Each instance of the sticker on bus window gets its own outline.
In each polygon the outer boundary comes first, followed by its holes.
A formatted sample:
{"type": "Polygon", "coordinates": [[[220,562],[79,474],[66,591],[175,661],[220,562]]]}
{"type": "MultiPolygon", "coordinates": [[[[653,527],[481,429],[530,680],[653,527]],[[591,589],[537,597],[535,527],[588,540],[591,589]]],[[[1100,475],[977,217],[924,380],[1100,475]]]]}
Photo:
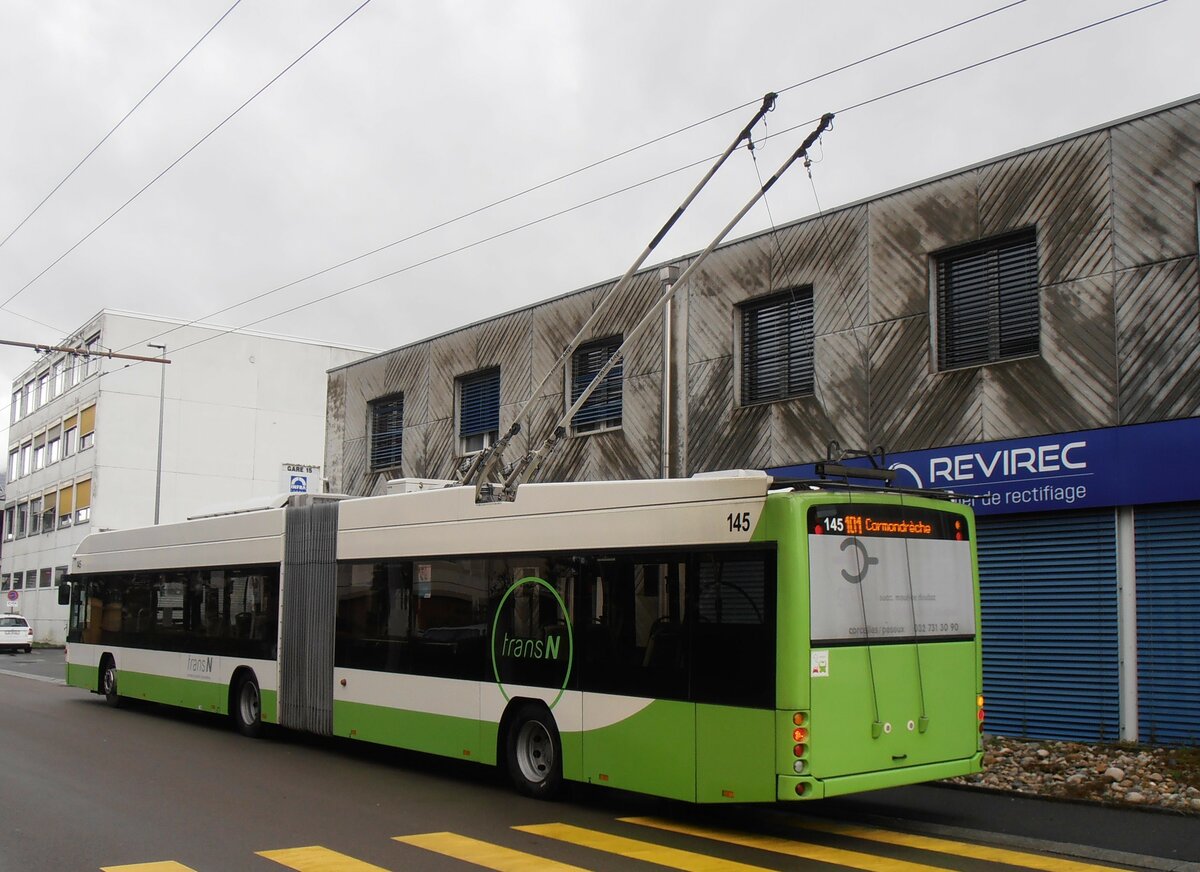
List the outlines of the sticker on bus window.
{"type": "Polygon", "coordinates": [[[824,678],[829,677],[829,650],[815,650],[811,652],[811,665],[810,674],[812,678],[824,678]]]}
{"type": "Polygon", "coordinates": [[[431,598],[432,578],[432,564],[418,564],[415,591],[417,597],[423,599],[431,598]]]}

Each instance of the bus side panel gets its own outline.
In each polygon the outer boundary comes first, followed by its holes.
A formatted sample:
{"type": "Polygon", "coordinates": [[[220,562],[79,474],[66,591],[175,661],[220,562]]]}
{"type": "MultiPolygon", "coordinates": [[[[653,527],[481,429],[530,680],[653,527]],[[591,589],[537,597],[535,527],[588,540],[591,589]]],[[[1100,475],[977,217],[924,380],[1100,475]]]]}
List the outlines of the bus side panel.
{"type": "Polygon", "coordinates": [[[344,668],[335,668],[333,694],[333,735],[480,762],[488,762],[494,758],[494,745],[485,751],[481,738],[479,699],[479,682],[344,668]]]}
{"type": "Polygon", "coordinates": [[[118,668],[118,687],[120,695],[192,709],[221,713],[226,713],[228,696],[227,686],[213,682],[169,677],[146,672],[133,671],[128,668],[118,668]]]}
{"type": "Polygon", "coordinates": [[[697,704],[696,712],[696,802],[771,802],[776,794],[774,733],[775,711],[713,705],[697,704]]]}
{"type": "MultiPolygon", "coordinates": [[[[694,801],[696,797],[695,773],[696,755],[696,704],[664,700],[653,700],[635,714],[604,727],[584,730],[583,739],[583,778],[586,782],[675,799],[694,801]]],[[[584,723],[608,720],[604,715],[606,694],[584,693],[584,723]]]]}
{"type": "Polygon", "coordinates": [[[66,648],[66,681],[68,685],[91,691],[97,690],[99,686],[99,663],[101,651],[97,646],[75,642],[70,642],[66,648]]]}
{"type": "Polygon", "coordinates": [[[422,712],[354,702],[334,701],[334,735],[385,745],[480,762],[494,762],[494,751],[482,754],[480,722],[476,719],[422,712]]]}
{"type": "Polygon", "coordinates": [[[67,663],[66,680],[67,685],[88,690],[96,690],[99,685],[99,667],[72,663],[67,663]]]}

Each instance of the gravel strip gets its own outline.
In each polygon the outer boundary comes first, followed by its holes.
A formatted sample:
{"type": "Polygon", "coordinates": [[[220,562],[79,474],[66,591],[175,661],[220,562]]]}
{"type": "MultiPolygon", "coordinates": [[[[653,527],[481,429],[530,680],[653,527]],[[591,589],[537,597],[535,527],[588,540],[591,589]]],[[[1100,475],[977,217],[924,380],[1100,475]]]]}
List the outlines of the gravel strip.
{"type": "Polygon", "coordinates": [[[983,773],[950,779],[948,783],[1109,804],[1153,808],[1200,815],[1200,748],[1118,745],[1110,746],[1054,741],[1022,741],[990,736],[985,742],[983,773]]]}

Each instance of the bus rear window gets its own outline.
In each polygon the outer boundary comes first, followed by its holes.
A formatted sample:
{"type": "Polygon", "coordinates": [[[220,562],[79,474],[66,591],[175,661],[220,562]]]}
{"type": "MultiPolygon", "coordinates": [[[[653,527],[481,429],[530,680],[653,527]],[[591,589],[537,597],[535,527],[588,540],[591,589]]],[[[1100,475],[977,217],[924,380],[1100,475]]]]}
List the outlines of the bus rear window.
{"type": "Polygon", "coordinates": [[[972,638],[975,633],[973,580],[968,525],[956,513],[904,506],[854,503],[817,505],[809,509],[807,521],[811,583],[811,637],[814,644],[871,644],[920,640],[972,638]]]}

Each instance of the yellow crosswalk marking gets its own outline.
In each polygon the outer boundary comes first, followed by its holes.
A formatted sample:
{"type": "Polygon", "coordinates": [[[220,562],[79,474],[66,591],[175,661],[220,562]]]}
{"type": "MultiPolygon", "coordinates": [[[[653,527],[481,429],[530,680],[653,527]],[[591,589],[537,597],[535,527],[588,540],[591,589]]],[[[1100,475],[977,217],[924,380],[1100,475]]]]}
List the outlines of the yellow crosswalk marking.
{"type": "Polygon", "coordinates": [[[763,868],[654,844],[565,824],[548,824],[513,827],[517,830],[671,868],[699,872],[764,872],[763,868]]]}
{"type": "Polygon", "coordinates": [[[408,836],[394,837],[394,840],[500,872],[587,872],[579,867],[562,863],[505,847],[448,832],[440,832],[408,836]]]}
{"type": "Polygon", "coordinates": [[[851,825],[820,821],[808,821],[797,824],[807,829],[872,841],[1000,863],[1049,872],[1109,872],[1116,867],[1100,865],[1024,852],[945,839],[851,825]]]}
{"type": "Polygon", "coordinates": [[[196,872],[190,868],[174,861],[157,862],[101,867],[101,872],[196,872]]]}
{"type": "Polygon", "coordinates": [[[772,836],[756,835],[721,829],[702,828],[659,819],[643,817],[626,817],[619,820],[629,823],[708,839],[834,865],[881,872],[927,872],[932,869],[941,872],[944,867],[924,865],[903,860],[831,847],[810,844],[772,836]]]}
{"type": "Polygon", "coordinates": [[[257,852],[258,855],[299,872],[390,872],[380,867],[319,846],[306,847],[257,852]]]}

